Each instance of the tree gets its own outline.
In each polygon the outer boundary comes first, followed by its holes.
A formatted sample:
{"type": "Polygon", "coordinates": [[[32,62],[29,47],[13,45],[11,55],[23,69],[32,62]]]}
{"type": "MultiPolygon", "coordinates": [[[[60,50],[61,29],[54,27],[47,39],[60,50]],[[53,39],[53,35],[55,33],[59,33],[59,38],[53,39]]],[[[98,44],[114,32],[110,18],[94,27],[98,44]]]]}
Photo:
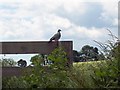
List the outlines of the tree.
{"type": "Polygon", "coordinates": [[[18,63],[13,60],[14,59],[9,58],[7,59],[6,57],[5,59],[1,59],[0,61],[2,65],[2,67],[12,67],[16,65],[18,63]]]}
{"type": "Polygon", "coordinates": [[[37,66],[42,64],[44,61],[43,55],[37,54],[39,55],[36,55],[32,57],[31,57],[30,61],[32,62],[31,65],[37,66]]]}
{"type": "Polygon", "coordinates": [[[55,66],[59,68],[63,67],[68,65],[67,55],[63,48],[61,47],[56,48],[48,57],[48,60],[50,60],[55,63],[53,63],[54,65],[55,66]]]}
{"type": "Polygon", "coordinates": [[[99,46],[104,54],[105,58],[105,60],[108,60],[106,61],[102,61],[106,63],[104,65],[103,63],[99,64],[99,66],[101,68],[96,68],[95,72],[94,70],[95,76],[94,74],[93,80],[96,84],[99,87],[103,87],[108,88],[106,87],[113,88],[120,88],[120,64],[119,59],[120,61],[120,42],[119,38],[112,34],[113,33],[109,30],[108,29],[109,33],[108,35],[110,35],[112,39],[111,41],[111,39],[107,40],[107,43],[100,43],[102,42],[95,41],[99,46]],[[117,43],[116,41],[117,39],[117,43]]]}
{"type": "Polygon", "coordinates": [[[48,55],[48,59],[54,61],[54,63],[50,65],[44,67],[40,65],[41,63],[42,56],[40,55],[36,55],[31,58],[31,61],[33,61],[34,67],[33,66],[30,70],[30,72],[26,71],[26,75],[21,77],[15,78],[17,77],[13,77],[6,81],[5,80],[3,84],[4,86],[2,87],[7,88],[19,88],[23,87],[28,88],[67,88],[65,87],[70,88],[75,86],[73,85],[76,85],[70,78],[69,76],[72,74],[69,75],[70,69],[71,68],[66,67],[66,64],[68,60],[67,61],[66,53],[63,48],[59,47],[59,48],[54,49],[52,53],[48,55]]]}
{"type": "Polygon", "coordinates": [[[79,62],[80,61],[80,57],[78,56],[80,56],[78,51],[74,50],[73,51],[73,61],[75,62],[79,62]]]}
{"type": "Polygon", "coordinates": [[[22,67],[26,67],[27,65],[27,64],[26,60],[21,59],[17,62],[18,64],[18,66],[22,67]]]}
{"type": "Polygon", "coordinates": [[[91,59],[95,60],[98,60],[98,54],[99,56],[98,48],[97,47],[93,47],[88,45],[84,45],[86,46],[83,46],[80,52],[80,56],[82,60],[83,58],[85,61],[88,60],[93,60],[91,59]]]}

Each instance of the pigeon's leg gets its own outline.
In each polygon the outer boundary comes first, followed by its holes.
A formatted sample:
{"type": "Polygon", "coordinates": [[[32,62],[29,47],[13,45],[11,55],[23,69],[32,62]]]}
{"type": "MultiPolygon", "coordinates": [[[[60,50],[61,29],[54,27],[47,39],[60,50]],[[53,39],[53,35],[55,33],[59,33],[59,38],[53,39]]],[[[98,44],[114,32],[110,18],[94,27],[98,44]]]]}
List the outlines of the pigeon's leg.
{"type": "Polygon", "coordinates": [[[59,42],[60,41],[56,40],[55,39],[56,47],[59,47],[59,42]]]}

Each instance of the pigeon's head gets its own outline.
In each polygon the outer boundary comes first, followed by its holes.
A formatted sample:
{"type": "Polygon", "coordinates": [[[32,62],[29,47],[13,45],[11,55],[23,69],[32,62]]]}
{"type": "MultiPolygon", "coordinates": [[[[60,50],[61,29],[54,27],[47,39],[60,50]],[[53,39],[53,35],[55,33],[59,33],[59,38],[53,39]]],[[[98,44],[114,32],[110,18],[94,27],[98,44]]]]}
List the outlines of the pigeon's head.
{"type": "Polygon", "coordinates": [[[59,32],[62,30],[58,29],[58,33],[59,32]]]}

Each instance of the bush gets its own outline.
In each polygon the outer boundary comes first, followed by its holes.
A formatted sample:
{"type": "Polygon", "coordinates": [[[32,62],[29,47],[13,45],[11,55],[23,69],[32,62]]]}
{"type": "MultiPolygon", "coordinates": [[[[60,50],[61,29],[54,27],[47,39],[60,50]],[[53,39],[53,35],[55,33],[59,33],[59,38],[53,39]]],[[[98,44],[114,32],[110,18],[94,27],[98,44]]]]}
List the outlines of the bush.
{"type": "Polygon", "coordinates": [[[96,86],[97,87],[108,88],[112,87],[113,88],[114,86],[114,88],[119,86],[117,86],[118,81],[117,83],[118,77],[118,72],[117,74],[118,70],[118,67],[115,65],[117,65],[116,60],[112,60],[110,61],[102,62],[99,64],[98,65],[99,68],[94,68],[93,71],[94,69],[94,74],[92,75],[91,76],[96,86]]]}
{"type": "MultiPolygon", "coordinates": [[[[30,72],[32,73],[27,72],[25,76],[17,77],[12,77],[9,79],[6,80],[8,81],[3,81],[3,88],[67,88],[67,87],[69,88],[74,86],[74,83],[70,80],[69,75],[68,67],[66,67],[67,57],[66,59],[66,54],[63,49],[64,48],[58,47],[60,48],[56,48],[48,57],[48,59],[52,60],[53,62],[54,60],[54,63],[50,65],[46,66],[42,66],[39,62],[39,64],[34,61],[36,60],[33,60],[35,65],[33,66],[31,71],[30,72]]],[[[40,61],[38,60],[41,59],[41,56],[38,55],[39,58],[35,57],[33,58],[37,60],[35,61],[40,61]]]]}
{"type": "Polygon", "coordinates": [[[116,87],[120,87],[120,71],[119,67],[120,53],[120,40],[114,35],[112,33],[109,29],[108,32],[109,30],[109,34],[112,38],[112,40],[108,40],[108,42],[104,44],[103,44],[99,42],[97,42],[100,46],[105,54],[106,60],[106,62],[102,63],[99,64],[99,68],[92,69],[94,70],[94,72],[93,76],[91,76],[93,79],[94,83],[96,83],[96,86],[99,87],[106,87],[104,88],[108,87],[106,88],[110,87],[114,88],[116,87]]]}
{"type": "Polygon", "coordinates": [[[2,88],[24,88],[29,87],[29,83],[27,83],[25,79],[23,78],[25,77],[19,77],[19,78],[15,76],[13,77],[2,78],[2,88]]]}
{"type": "Polygon", "coordinates": [[[3,59],[0,59],[0,66],[5,67],[12,67],[16,65],[17,63],[17,62],[10,58],[7,59],[7,58],[3,59]]]}

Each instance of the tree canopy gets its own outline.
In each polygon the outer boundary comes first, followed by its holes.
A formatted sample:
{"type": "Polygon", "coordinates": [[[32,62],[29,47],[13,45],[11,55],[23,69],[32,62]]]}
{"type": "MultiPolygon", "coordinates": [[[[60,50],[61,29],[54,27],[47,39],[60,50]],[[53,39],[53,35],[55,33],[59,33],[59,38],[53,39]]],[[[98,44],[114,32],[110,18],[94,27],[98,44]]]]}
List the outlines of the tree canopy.
{"type": "Polygon", "coordinates": [[[79,52],[75,50],[73,50],[73,58],[75,62],[86,61],[97,61],[99,59],[104,59],[104,57],[103,53],[100,53],[98,48],[97,47],[89,46],[91,45],[87,45],[83,46],[79,52]]]}
{"type": "Polygon", "coordinates": [[[0,63],[2,66],[3,67],[12,67],[16,65],[17,63],[17,62],[10,58],[7,59],[7,58],[3,59],[0,59],[0,63]]]}

